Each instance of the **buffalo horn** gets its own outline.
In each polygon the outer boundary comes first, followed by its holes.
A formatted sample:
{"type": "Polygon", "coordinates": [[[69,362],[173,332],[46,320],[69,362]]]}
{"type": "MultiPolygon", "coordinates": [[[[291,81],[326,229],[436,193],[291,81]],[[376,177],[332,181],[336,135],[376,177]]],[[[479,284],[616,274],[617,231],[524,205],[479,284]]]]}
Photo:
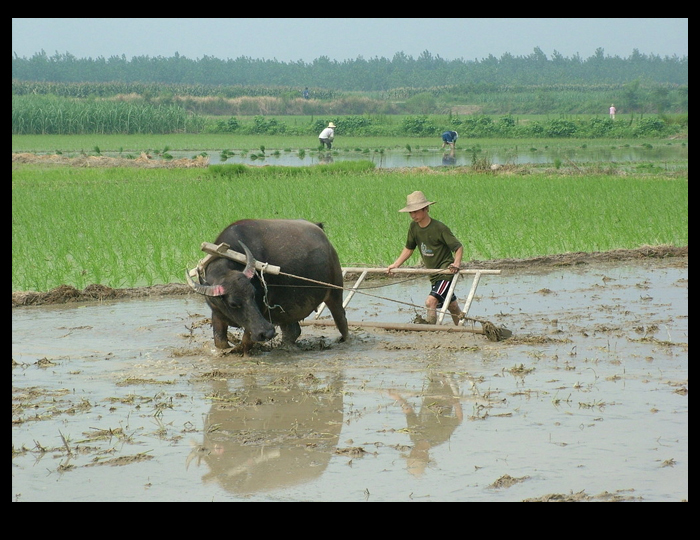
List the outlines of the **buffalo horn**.
{"type": "Polygon", "coordinates": [[[256,260],[255,258],[247,246],[242,241],[238,241],[243,248],[245,252],[246,256],[246,266],[243,272],[250,280],[254,276],[255,272],[256,260]]]}
{"type": "Polygon", "coordinates": [[[217,285],[213,286],[209,285],[204,285],[197,283],[196,284],[187,271],[186,276],[187,282],[192,289],[196,292],[203,295],[207,296],[216,297],[225,295],[225,288],[221,285],[217,285]]]}

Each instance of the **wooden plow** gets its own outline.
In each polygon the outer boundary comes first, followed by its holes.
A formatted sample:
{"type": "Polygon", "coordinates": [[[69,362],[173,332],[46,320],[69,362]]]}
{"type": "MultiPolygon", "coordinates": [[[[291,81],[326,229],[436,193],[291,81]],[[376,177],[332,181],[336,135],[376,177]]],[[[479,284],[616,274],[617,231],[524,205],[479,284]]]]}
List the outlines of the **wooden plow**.
{"type": "MultiPolygon", "coordinates": [[[[437,324],[397,323],[389,323],[374,321],[347,322],[349,326],[409,331],[469,332],[484,335],[491,341],[499,341],[509,337],[513,334],[505,328],[496,326],[489,321],[467,317],[482,275],[499,275],[502,270],[476,269],[462,269],[453,276],[446,298],[451,299],[459,277],[465,275],[473,275],[473,281],[458,325],[443,324],[449,302],[445,302],[442,308],[437,311],[437,324]],[[480,323],[482,328],[476,328],[473,323],[480,323]]],[[[188,279],[197,278],[210,262],[217,257],[225,257],[246,264],[246,255],[232,250],[224,243],[217,245],[203,241],[200,248],[209,255],[200,260],[198,266],[188,272],[188,279]]],[[[343,308],[347,307],[353,297],[358,291],[362,294],[360,286],[369,273],[387,275],[386,268],[342,267],[343,279],[348,274],[359,274],[358,278],[350,289],[343,302],[343,308]]],[[[397,268],[392,270],[391,275],[402,274],[418,275],[423,274],[441,274],[452,275],[451,271],[447,270],[397,268]]],[[[301,321],[301,325],[331,326],[335,324],[331,319],[320,319],[326,305],[322,303],[317,307],[314,319],[301,321]]],[[[262,273],[281,274],[304,280],[308,278],[284,273],[280,267],[256,261],[256,269],[262,273]]],[[[338,288],[334,284],[316,282],[322,285],[338,288]]],[[[399,303],[406,303],[400,301],[387,299],[399,303]]]]}
{"type": "MultiPolygon", "coordinates": [[[[467,317],[482,275],[499,275],[502,270],[476,269],[463,269],[454,275],[448,291],[445,297],[451,299],[460,275],[473,275],[472,284],[461,315],[460,324],[442,324],[450,302],[446,302],[438,311],[436,324],[399,323],[390,323],[374,321],[348,321],[349,326],[387,329],[392,330],[417,331],[468,332],[485,335],[490,341],[499,341],[509,337],[513,334],[507,329],[498,327],[489,321],[467,317]],[[482,325],[480,329],[473,326],[476,321],[482,325]]],[[[343,307],[346,308],[368,274],[387,274],[386,268],[343,267],[343,278],[348,274],[359,274],[358,278],[344,299],[343,307]]],[[[453,275],[449,270],[397,268],[392,271],[391,275],[398,274],[440,274],[453,275]]],[[[326,305],[322,303],[317,309],[314,319],[299,322],[303,325],[310,325],[330,326],[335,324],[332,320],[320,320],[326,305]]]]}

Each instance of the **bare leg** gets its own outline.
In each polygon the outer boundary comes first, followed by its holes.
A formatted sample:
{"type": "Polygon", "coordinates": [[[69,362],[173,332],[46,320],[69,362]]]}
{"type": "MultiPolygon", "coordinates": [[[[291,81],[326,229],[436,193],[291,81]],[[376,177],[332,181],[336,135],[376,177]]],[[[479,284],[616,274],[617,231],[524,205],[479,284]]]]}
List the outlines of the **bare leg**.
{"type": "MultiPolygon", "coordinates": [[[[426,299],[425,305],[427,309],[427,320],[428,324],[437,324],[437,313],[438,299],[433,296],[428,296],[426,299]]],[[[448,306],[448,310],[451,314],[454,324],[458,325],[460,321],[461,311],[457,302],[458,301],[452,301],[448,306]]]]}
{"type": "Polygon", "coordinates": [[[426,299],[425,304],[427,311],[427,315],[426,319],[428,324],[437,324],[437,311],[438,299],[433,296],[429,295],[426,299]]]}
{"type": "Polygon", "coordinates": [[[448,305],[448,309],[452,316],[453,321],[455,325],[459,325],[460,319],[462,312],[457,302],[458,301],[453,301],[448,305]]]}

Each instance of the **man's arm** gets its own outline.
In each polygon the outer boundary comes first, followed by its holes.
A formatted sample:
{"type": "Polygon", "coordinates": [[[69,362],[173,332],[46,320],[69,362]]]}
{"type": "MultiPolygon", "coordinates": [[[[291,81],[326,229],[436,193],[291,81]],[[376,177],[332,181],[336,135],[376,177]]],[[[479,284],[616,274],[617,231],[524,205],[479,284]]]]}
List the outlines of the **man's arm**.
{"type": "Polygon", "coordinates": [[[455,260],[448,268],[454,273],[459,271],[463,255],[464,248],[461,245],[455,252],[454,256],[455,260]]]}
{"type": "Polygon", "coordinates": [[[404,248],[399,256],[395,261],[395,262],[388,266],[387,273],[391,273],[391,269],[392,270],[400,266],[412,255],[414,250],[404,247],[404,248]]]}

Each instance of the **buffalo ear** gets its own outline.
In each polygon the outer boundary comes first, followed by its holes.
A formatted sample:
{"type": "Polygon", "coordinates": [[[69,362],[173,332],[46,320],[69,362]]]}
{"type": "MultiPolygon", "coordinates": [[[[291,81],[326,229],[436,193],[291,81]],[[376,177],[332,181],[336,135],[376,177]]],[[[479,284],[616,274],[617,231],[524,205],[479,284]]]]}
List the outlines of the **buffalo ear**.
{"type": "Polygon", "coordinates": [[[256,260],[255,258],[247,246],[241,240],[239,243],[243,248],[245,252],[247,263],[246,261],[246,266],[243,272],[248,279],[252,279],[255,274],[256,260]]]}

